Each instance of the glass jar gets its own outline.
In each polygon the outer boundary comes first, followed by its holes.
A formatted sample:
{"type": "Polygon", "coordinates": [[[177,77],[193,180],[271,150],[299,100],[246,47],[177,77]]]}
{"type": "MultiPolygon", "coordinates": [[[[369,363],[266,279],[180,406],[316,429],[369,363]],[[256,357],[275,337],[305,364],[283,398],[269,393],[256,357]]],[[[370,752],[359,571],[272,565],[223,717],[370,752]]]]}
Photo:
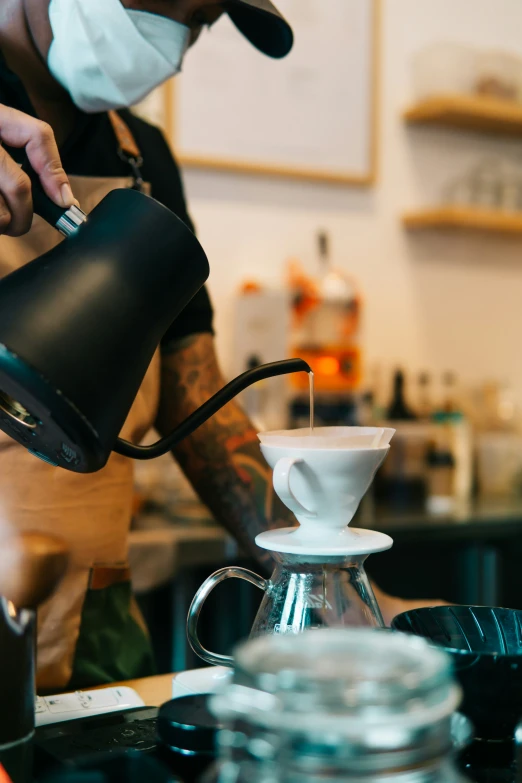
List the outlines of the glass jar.
{"type": "Polygon", "coordinates": [[[460,698],[460,692],[452,677],[449,658],[423,640],[384,630],[350,629],[325,629],[294,636],[271,636],[252,640],[238,648],[235,658],[236,667],[233,681],[211,700],[211,709],[225,726],[218,734],[219,766],[212,779],[220,783],[321,783],[328,781],[356,783],[456,783],[462,781],[453,765],[452,716],[460,698]]]}

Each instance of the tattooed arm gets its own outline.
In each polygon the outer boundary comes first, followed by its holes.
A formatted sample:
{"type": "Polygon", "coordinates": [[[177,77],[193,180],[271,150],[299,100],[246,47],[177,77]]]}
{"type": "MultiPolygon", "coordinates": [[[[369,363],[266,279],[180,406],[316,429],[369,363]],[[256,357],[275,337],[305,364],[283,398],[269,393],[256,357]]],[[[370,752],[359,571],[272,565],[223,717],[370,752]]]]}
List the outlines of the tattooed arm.
{"type": "MultiPolygon", "coordinates": [[[[174,455],[199,496],[216,518],[238,541],[244,550],[270,567],[270,555],[255,545],[254,540],[257,534],[268,528],[295,525],[295,519],[272,491],[271,472],[261,453],[255,429],[236,401],[232,401],[219,411],[207,422],[172,450],[174,455]]],[[[209,334],[199,334],[180,340],[162,359],[161,399],[156,426],[160,434],[166,434],[217,391],[225,385],[216,358],[213,337],[209,334]]]]}

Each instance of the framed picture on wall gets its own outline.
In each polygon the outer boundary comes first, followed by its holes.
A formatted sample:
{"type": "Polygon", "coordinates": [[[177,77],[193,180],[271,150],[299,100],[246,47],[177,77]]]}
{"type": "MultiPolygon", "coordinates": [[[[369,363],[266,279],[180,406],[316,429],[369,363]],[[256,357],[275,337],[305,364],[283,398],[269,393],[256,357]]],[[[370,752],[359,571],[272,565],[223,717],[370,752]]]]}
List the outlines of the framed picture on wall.
{"type": "Polygon", "coordinates": [[[149,99],[148,117],[156,116],[167,133],[179,160],[184,166],[350,184],[369,185],[375,181],[377,164],[377,109],[380,9],[380,0],[276,0],[277,6],[289,21],[296,35],[293,51],[284,60],[274,60],[259,53],[243,38],[225,14],[209,31],[203,31],[199,41],[186,55],[182,73],[149,99]]]}

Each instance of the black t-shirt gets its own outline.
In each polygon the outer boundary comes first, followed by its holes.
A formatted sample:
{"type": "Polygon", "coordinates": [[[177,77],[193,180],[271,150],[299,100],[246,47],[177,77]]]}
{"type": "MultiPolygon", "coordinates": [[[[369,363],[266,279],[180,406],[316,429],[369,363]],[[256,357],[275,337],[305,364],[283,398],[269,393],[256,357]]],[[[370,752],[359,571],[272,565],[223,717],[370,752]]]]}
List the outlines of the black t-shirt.
{"type": "MultiPolygon", "coordinates": [[[[91,115],[81,113],[74,131],[60,150],[64,167],[69,175],[100,177],[128,177],[131,173],[130,164],[119,156],[119,147],[108,115],[104,113],[91,115]]],[[[143,158],[142,174],[144,180],[150,183],[152,196],[171,210],[193,231],[193,225],[188,213],[179,169],[161,131],[127,111],[121,111],[120,115],[132,132],[143,158]]],[[[162,340],[162,350],[167,353],[170,345],[175,341],[192,334],[212,332],[212,309],[207,290],[203,287],[173,323],[162,340]]],[[[8,68],[0,51],[0,101],[34,116],[35,112],[21,82],[8,68]]]]}

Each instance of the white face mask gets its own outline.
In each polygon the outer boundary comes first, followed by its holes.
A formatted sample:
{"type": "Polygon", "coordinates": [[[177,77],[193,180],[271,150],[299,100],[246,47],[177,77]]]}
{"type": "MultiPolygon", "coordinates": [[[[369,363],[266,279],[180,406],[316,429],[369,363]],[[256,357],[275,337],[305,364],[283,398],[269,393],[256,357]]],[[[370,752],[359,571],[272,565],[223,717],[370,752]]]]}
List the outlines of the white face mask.
{"type": "Polygon", "coordinates": [[[49,17],[54,37],[48,56],[48,66],[54,77],[70,94],[75,104],[83,111],[91,113],[132,106],[138,103],[160,84],[180,71],[183,57],[188,47],[190,32],[188,27],[178,22],[147,12],[126,10],[119,0],[50,0],[49,17]]]}

